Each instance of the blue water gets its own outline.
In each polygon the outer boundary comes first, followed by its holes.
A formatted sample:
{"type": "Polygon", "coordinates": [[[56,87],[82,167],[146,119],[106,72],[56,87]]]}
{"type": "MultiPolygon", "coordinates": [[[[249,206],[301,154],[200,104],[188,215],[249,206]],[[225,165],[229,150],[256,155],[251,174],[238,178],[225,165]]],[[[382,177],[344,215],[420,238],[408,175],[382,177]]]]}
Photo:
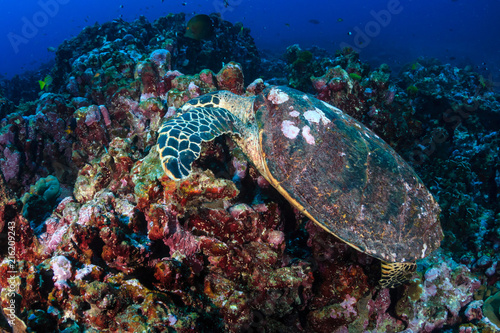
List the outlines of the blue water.
{"type": "Polygon", "coordinates": [[[223,18],[232,22],[241,22],[250,29],[259,49],[268,52],[281,54],[288,45],[298,43],[303,49],[315,45],[332,52],[344,46],[352,46],[360,52],[361,60],[376,65],[386,62],[395,70],[420,56],[434,57],[457,66],[473,65],[480,72],[496,80],[500,75],[499,18],[500,0],[413,0],[355,0],[347,1],[325,0],[312,1],[228,0],[229,7],[223,7],[223,0],[196,1],[164,0],[121,1],[115,0],[89,0],[85,1],[69,0],[23,0],[19,1],[2,1],[0,33],[0,77],[9,78],[26,70],[36,70],[43,63],[54,59],[54,52],[47,51],[49,47],[57,47],[62,41],[78,34],[85,26],[110,21],[121,16],[124,20],[131,21],[144,14],[150,21],[169,13],[186,12],[188,19],[195,14],[219,12],[223,18]]]}

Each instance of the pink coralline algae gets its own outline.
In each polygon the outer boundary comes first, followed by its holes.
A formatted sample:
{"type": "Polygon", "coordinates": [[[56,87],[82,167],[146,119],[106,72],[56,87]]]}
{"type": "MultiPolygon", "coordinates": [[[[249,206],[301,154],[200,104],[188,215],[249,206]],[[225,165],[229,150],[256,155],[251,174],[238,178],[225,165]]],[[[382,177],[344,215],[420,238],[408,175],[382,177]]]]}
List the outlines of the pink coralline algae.
{"type": "Polygon", "coordinates": [[[209,85],[213,85],[215,81],[214,73],[212,71],[205,69],[206,70],[202,70],[199,75],[201,81],[202,81],[209,85]]]}
{"type": "Polygon", "coordinates": [[[427,259],[430,266],[426,271],[421,282],[417,284],[413,285],[407,300],[402,299],[398,302],[397,310],[402,319],[409,320],[409,328],[416,332],[430,332],[436,329],[439,329],[446,325],[453,325],[461,322],[460,314],[460,310],[473,301],[473,294],[477,291],[481,284],[479,280],[474,277],[466,266],[459,264],[439,253],[437,253],[427,259]],[[444,305],[444,307],[435,308],[437,304],[444,305]],[[414,304],[410,310],[408,304],[414,304]],[[416,303],[411,299],[416,299],[416,303]]]}
{"type": "Polygon", "coordinates": [[[355,308],[352,307],[357,303],[356,299],[348,295],[346,295],[346,299],[341,303],[340,304],[340,308],[343,309],[339,311],[335,309],[333,309],[330,315],[333,319],[339,318],[342,316],[350,317],[351,315],[356,317],[357,313],[357,312],[355,308]]]}
{"type": "Polygon", "coordinates": [[[18,176],[20,170],[21,154],[17,151],[12,152],[9,148],[5,148],[3,152],[3,159],[0,160],[0,167],[5,178],[6,182],[18,176]]]}
{"type": "Polygon", "coordinates": [[[467,305],[467,307],[464,313],[465,316],[468,321],[479,320],[483,319],[483,313],[481,309],[483,305],[483,301],[481,300],[475,300],[477,301],[473,301],[467,305]]]}
{"type": "Polygon", "coordinates": [[[88,127],[96,123],[98,123],[101,119],[101,114],[99,110],[99,106],[93,105],[89,107],[84,111],[80,111],[86,113],[85,118],[85,123],[88,127]]]}
{"type": "Polygon", "coordinates": [[[188,88],[189,93],[192,98],[195,98],[200,96],[200,89],[194,82],[190,82],[188,88]]]}
{"type": "Polygon", "coordinates": [[[396,94],[395,90],[390,89],[392,90],[387,91],[386,96],[386,104],[388,105],[392,104],[392,103],[394,100],[396,94]]]}
{"type": "Polygon", "coordinates": [[[260,78],[255,80],[251,83],[251,84],[247,86],[246,91],[254,95],[258,95],[259,94],[265,89],[266,85],[264,81],[260,78]]]}
{"type": "Polygon", "coordinates": [[[155,64],[159,73],[160,77],[165,75],[165,73],[171,69],[171,53],[167,50],[163,49],[159,49],[152,52],[150,56],[150,60],[155,64]]]}
{"type": "Polygon", "coordinates": [[[103,118],[105,125],[109,127],[110,125],[111,127],[111,121],[110,117],[109,112],[105,106],[104,105],[100,105],[99,108],[99,110],[103,118]]]}
{"type": "Polygon", "coordinates": [[[50,218],[45,221],[47,228],[47,232],[41,235],[40,238],[42,242],[45,241],[47,250],[51,252],[55,250],[55,249],[62,241],[63,236],[67,233],[69,226],[67,225],[60,225],[59,221],[55,218],[50,218]]]}
{"type": "Polygon", "coordinates": [[[54,277],[53,277],[56,287],[59,288],[69,287],[67,281],[72,275],[72,270],[71,272],[72,267],[71,263],[66,257],[62,256],[57,256],[52,258],[51,263],[51,267],[54,273],[54,277]]]}

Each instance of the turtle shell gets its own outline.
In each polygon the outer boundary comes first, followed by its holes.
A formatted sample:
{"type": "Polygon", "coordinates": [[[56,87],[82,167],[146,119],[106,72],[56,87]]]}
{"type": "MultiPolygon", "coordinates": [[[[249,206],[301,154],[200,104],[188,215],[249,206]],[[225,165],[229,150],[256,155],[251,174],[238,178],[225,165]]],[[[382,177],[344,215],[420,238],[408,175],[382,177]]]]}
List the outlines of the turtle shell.
{"type": "Polygon", "coordinates": [[[411,167],[386,143],[361,123],[334,107],[311,96],[287,87],[268,87],[255,101],[254,106],[259,133],[259,142],[263,155],[268,179],[289,201],[329,232],[361,251],[388,262],[407,262],[422,258],[439,247],[443,235],[439,220],[440,207],[411,167]]]}

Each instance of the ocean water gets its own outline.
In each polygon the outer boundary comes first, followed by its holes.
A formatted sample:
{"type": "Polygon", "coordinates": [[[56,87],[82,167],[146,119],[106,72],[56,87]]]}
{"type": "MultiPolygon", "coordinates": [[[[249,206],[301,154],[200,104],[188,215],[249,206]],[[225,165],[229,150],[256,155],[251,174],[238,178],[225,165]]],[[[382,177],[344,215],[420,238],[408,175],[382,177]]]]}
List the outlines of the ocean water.
{"type": "Polygon", "coordinates": [[[469,65],[474,66],[477,71],[495,81],[500,81],[499,62],[500,1],[496,0],[469,1],[463,0],[414,1],[410,0],[339,1],[333,0],[297,1],[233,0],[185,1],[177,0],[145,0],[141,1],[109,0],[104,1],[50,0],[25,0],[21,1],[2,1],[1,7],[0,44],[0,78],[10,78],[27,70],[37,70],[41,65],[55,59],[53,50],[64,40],[75,36],[86,26],[113,20],[120,17],[127,21],[132,21],[143,15],[152,22],[159,17],[172,13],[185,12],[187,19],[198,13],[219,13],[223,18],[232,22],[241,22],[250,29],[260,51],[282,54],[287,46],[297,43],[304,48],[315,45],[332,52],[344,46],[350,46],[359,51],[362,61],[375,65],[387,62],[396,72],[400,66],[422,56],[437,58],[443,62],[462,67],[469,65]]]}

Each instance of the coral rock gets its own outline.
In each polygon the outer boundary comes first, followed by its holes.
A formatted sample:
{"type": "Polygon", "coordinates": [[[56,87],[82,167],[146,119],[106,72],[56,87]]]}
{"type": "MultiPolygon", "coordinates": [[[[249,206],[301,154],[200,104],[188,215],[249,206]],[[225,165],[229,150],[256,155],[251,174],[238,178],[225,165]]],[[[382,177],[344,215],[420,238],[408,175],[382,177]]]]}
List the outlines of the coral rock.
{"type": "Polygon", "coordinates": [[[239,95],[243,94],[244,90],[244,79],[242,70],[240,64],[235,62],[231,61],[222,68],[217,74],[217,82],[219,90],[228,90],[234,93],[239,95]]]}

